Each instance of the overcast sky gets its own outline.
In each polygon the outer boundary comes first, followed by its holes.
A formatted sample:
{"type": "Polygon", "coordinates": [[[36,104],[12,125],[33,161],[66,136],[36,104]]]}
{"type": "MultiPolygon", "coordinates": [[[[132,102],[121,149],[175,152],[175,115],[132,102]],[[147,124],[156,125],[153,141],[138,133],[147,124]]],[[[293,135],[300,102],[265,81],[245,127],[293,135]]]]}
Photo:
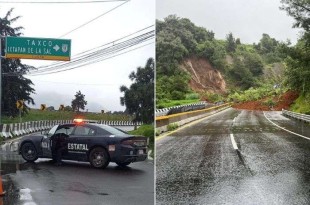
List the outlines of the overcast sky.
{"type": "MultiPolygon", "coordinates": [[[[47,106],[54,106],[57,110],[60,104],[70,105],[75,93],[80,90],[84,95],[88,103],[86,107],[89,111],[99,112],[103,109],[107,111],[122,111],[126,108],[120,105],[120,98],[122,95],[119,90],[120,85],[126,85],[128,88],[132,83],[127,76],[139,66],[144,66],[149,57],[155,57],[155,43],[128,53],[91,65],[60,73],[47,75],[33,76],[25,76],[33,81],[36,94],[32,96],[36,103],[35,107],[39,108],[41,104],[47,104],[47,106]]],[[[6,4],[0,3],[0,14],[2,18],[10,8],[15,8],[12,17],[19,16],[23,16],[11,26],[24,26],[23,36],[30,37],[58,38],[69,31],[125,2],[120,1],[105,3],[79,4],[6,4]]],[[[155,14],[155,0],[132,0],[118,8],[77,30],[63,37],[65,39],[71,39],[71,56],[92,48],[105,44],[154,24],[155,14]]],[[[54,63],[54,61],[35,60],[21,60],[26,64],[36,66],[48,65],[54,63]]]]}
{"type": "Polygon", "coordinates": [[[194,23],[199,26],[205,27],[208,30],[212,30],[215,34],[216,38],[225,39],[228,33],[232,32],[235,38],[240,38],[242,43],[257,43],[261,38],[263,33],[266,33],[280,41],[285,41],[289,39],[295,44],[298,37],[298,29],[292,29],[292,25],[294,21],[292,17],[288,16],[285,11],[279,10],[281,5],[280,0],[194,0],[190,1],[172,0],[156,0],[156,17],[162,20],[170,14],[175,14],[179,17],[188,18],[194,23]]]}

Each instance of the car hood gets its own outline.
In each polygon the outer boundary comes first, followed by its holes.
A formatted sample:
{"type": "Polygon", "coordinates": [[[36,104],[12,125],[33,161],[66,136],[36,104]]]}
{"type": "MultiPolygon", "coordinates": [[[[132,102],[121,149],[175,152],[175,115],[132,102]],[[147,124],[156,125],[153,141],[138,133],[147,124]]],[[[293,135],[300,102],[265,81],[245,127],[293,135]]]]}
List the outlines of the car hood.
{"type": "Polygon", "coordinates": [[[21,141],[28,140],[40,140],[45,136],[43,135],[28,135],[23,137],[22,136],[21,141]]]}

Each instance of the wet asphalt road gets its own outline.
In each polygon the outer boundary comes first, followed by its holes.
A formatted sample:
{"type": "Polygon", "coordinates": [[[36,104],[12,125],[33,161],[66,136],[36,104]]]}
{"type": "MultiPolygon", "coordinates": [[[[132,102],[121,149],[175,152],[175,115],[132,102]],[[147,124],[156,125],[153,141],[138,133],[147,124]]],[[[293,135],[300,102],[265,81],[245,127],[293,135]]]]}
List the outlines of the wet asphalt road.
{"type": "Polygon", "coordinates": [[[91,167],[89,163],[76,162],[72,161],[64,161],[63,166],[56,166],[48,159],[40,159],[33,163],[26,163],[16,152],[12,152],[15,148],[13,142],[12,145],[6,144],[1,146],[0,157],[0,166],[3,182],[4,189],[7,193],[4,197],[0,198],[0,204],[9,205],[86,205],[121,205],[125,204],[140,205],[154,205],[154,163],[150,160],[131,164],[128,168],[120,168],[114,163],[110,163],[106,169],[95,169],[91,167]]]}
{"type": "MultiPolygon", "coordinates": [[[[156,142],[156,204],[235,204],[242,205],[287,204],[310,205],[310,141],[287,132],[275,126],[266,119],[263,112],[229,109],[224,111],[161,139],[156,142]],[[231,133],[235,140],[239,150],[234,150],[231,138],[231,133]]],[[[279,112],[265,112],[266,117],[282,127],[289,129],[306,137],[310,137],[310,125],[283,117],[279,112]]]]}

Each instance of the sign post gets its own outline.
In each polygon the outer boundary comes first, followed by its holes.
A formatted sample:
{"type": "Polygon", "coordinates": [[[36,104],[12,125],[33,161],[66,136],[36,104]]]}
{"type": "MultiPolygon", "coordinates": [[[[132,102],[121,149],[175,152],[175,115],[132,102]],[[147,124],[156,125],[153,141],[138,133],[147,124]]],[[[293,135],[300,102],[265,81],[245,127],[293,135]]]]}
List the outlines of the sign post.
{"type": "Polygon", "coordinates": [[[16,105],[17,109],[19,109],[19,113],[20,123],[22,122],[22,119],[21,115],[24,104],[24,101],[22,100],[17,100],[16,105]]]}
{"type": "Polygon", "coordinates": [[[71,40],[65,39],[38,38],[26,37],[6,37],[6,47],[5,45],[6,50],[5,57],[8,58],[36,59],[43,60],[53,60],[66,61],[70,61],[71,47],[71,40]]]}
{"type": "Polygon", "coordinates": [[[0,36],[0,124],[2,124],[1,120],[2,118],[2,36],[0,36]]]}
{"type": "Polygon", "coordinates": [[[46,109],[46,104],[41,104],[40,109],[41,111],[45,111],[46,109]]]}

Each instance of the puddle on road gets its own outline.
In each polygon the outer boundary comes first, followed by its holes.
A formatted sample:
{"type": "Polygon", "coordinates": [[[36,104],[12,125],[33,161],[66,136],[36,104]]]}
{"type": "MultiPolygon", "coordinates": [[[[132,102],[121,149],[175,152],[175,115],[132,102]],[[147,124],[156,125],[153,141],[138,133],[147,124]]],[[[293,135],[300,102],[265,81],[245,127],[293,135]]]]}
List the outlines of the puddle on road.
{"type": "Polygon", "coordinates": [[[2,183],[3,189],[7,193],[2,197],[0,197],[0,204],[11,205],[27,204],[27,203],[31,204],[33,202],[30,200],[24,200],[30,198],[27,196],[32,196],[27,191],[27,189],[19,188],[16,187],[10,176],[10,174],[14,174],[18,172],[19,171],[29,170],[33,170],[34,172],[40,170],[36,164],[34,163],[28,163],[21,160],[23,159],[19,159],[19,156],[12,155],[10,158],[15,158],[15,161],[14,159],[8,160],[3,160],[1,155],[0,162],[0,167],[2,179],[2,183]]]}
{"type": "Polygon", "coordinates": [[[29,170],[33,170],[35,172],[41,169],[34,163],[24,162],[22,162],[22,163],[14,161],[4,161],[0,160],[0,165],[1,175],[13,174],[17,172],[18,171],[29,170]]]}

